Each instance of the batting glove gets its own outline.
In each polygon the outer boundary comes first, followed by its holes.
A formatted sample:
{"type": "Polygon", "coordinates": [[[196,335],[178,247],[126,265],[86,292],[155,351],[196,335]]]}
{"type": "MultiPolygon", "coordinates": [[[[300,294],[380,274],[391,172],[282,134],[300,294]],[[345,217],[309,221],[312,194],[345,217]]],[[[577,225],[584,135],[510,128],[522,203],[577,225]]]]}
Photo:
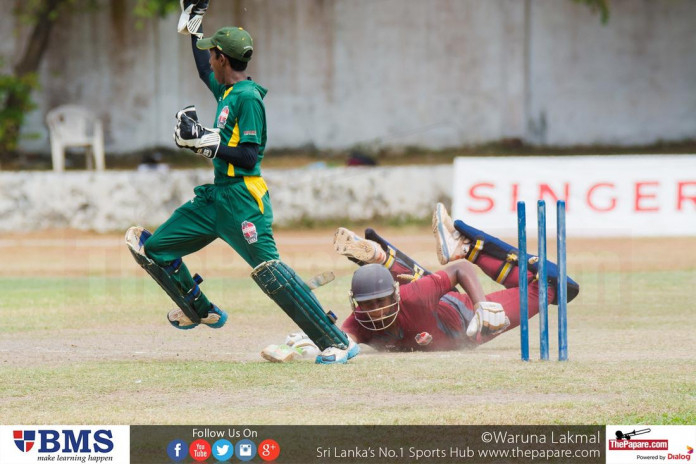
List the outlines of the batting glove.
{"type": "Polygon", "coordinates": [[[320,351],[314,342],[303,332],[297,333],[291,333],[286,337],[285,344],[295,349],[300,351],[305,357],[316,357],[320,351]]]}
{"type": "Polygon", "coordinates": [[[502,332],[508,328],[510,324],[510,320],[505,314],[503,307],[499,303],[493,302],[479,302],[474,307],[475,313],[474,317],[470,322],[467,328],[466,335],[471,338],[475,337],[479,334],[484,335],[496,335],[502,332]]]}
{"type": "Polygon", "coordinates": [[[176,116],[177,122],[174,134],[174,138],[176,145],[182,148],[188,148],[196,153],[209,159],[215,158],[221,141],[219,129],[211,129],[203,127],[198,121],[195,106],[189,106],[179,111],[176,116]]]}
{"type": "Polygon", "coordinates": [[[279,345],[269,345],[262,350],[261,355],[267,361],[283,363],[307,359],[315,359],[320,352],[317,346],[311,341],[305,333],[291,333],[286,337],[285,344],[279,345]]]}
{"type": "Polygon", "coordinates": [[[182,34],[186,35],[190,34],[202,39],[203,33],[197,32],[202,23],[202,19],[208,7],[209,0],[180,0],[180,4],[182,11],[178,22],[177,31],[182,34]]]}

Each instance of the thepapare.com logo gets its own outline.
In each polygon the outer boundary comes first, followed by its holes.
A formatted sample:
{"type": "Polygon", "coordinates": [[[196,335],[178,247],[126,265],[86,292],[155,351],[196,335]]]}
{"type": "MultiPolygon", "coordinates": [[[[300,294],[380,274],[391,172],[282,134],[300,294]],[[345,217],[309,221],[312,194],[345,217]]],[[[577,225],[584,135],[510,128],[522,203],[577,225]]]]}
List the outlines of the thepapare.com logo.
{"type": "Polygon", "coordinates": [[[108,455],[114,448],[114,436],[111,429],[81,429],[77,427],[72,429],[12,429],[12,438],[17,449],[27,455],[34,455],[37,462],[43,461],[50,462],[56,461],[56,453],[62,456],[71,455],[70,461],[86,463],[96,463],[113,462],[113,457],[108,455]]]}

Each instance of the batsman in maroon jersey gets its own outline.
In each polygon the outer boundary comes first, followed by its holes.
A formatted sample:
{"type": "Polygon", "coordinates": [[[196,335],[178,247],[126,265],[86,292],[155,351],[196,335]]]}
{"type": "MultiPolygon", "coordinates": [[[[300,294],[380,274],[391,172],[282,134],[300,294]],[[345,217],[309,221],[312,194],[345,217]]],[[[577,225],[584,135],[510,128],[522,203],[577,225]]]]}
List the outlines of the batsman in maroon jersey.
{"type": "MultiPolygon", "coordinates": [[[[353,275],[350,293],[352,313],[342,324],[342,329],[354,342],[366,344],[381,351],[442,351],[476,347],[519,325],[520,298],[517,248],[460,221],[452,221],[443,205],[438,203],[433,216],[433,231],[435,235],[437,256],[444,269],[434,273],[429,272],[371,229],[366,229],[364,239],[344,227],[337,230],[334,239],[335,250],[361,266],[353,275]],[[485,294],[477,275],[476,266],[492,279],[503,285],[504,290],[485,294]]],[[[285,345],[270,345],[262,351],[263,358],[275,362],[284,362],[311,357],[315,348],[303,332],[288,335],[285,345]]],[[[529,317],[538,314],[538,257],[530,255],[527,272],[529,317]]],[[[559,267],[547,260],[548,301],[555,305],[559,267]]],[[[579,293],[579,285],[568,277],[567,295],[569,302],[579,293]]]]}
{"type": "MultiPolygon", "coordinates": [[[[390,351],[440,351],[474,347],[518,326],[520,303],[518,268],[516,264],[517,249],[459,221],[452,221],[443,205],[438,203],[433,218],[433,230],[436,236],[438,258],[442,264],[449,264],[442,270],[431,274],[369,228],[364,239],[345,228],[338,229],[334,241],[336,250],[362,266],[353,275],[350,294],[353,312],[343,323],[342,329],[358,343],[367,344],[376,349],[390,351]],[[485,295],[475,270],[475,264],[487,275],[503,285],[506,289],[485,295]],[[455,290],[458,284],[465,293],[455,290]]],[[[528,282],[528,308],[530,317],[538,313],[538,283],[536,279],[537,259],[531,255],[526,278],[528,282]]],[[[548,301],[555,304],[557,275],[555,264],[548,262],[549,272],[548,301]]],[[[569,278],[568,289],[569,301],[577,295],[580,287],[569,278]]]]}

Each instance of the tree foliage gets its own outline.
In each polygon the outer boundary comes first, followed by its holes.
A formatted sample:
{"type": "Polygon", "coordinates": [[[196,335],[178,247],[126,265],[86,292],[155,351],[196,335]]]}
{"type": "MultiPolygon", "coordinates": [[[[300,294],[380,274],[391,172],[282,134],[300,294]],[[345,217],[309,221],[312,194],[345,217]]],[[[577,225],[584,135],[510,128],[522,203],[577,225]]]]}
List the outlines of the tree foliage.
{"type": "Polygon", "coordinates": [[[574,2],[588,5],[591,9],[593,13],[599,14],[602,24],[607,24],[609,19],[610,12],[609,7],[609,0],[573,0],[574,2]]]}
{"type": "Polygon", "coordinates": [[[136,16],[143,18],[151,18],[156,16],[160,17],[164,17],[168,14],[179,9],[179,0],[137,0],[134,12],[136,16]]]}
{"type": "MultiPolygon", "coordinates": [[[[31,98],[31,93],[39,88],[37,72],[42,59],[48,46],[52,29],[57,20],[64,14],[87,13],[98,10],[98,0],[24,0],[16,2],[13,11],[18,26],[30,28],[28,37],[24,45],[22,54],[9,73],[0,71],[0,163],[8,161],[16,151],[21,128],[28,113],[37,107],[31,98]]],[[[158,16],[163,17],[178,8],[179,0],[136,0],[135,13],[139,18],[146,19],[158,16]]],[[[5,68],[0,61],[0,70],[5,68]]]]}
{"type": "Polygon", "coordinates": [[[26,114],[36,108],[36,104],[31,100],[31,92],[38,87],[36,73],[30,73],[23,76],[17,76],[4,73],[0,75],[0,153],[9,153],[13,152],[17,149],[18,133],[19,129],[24,121],[26,114]]]}
{"type": "Polygon", "coordinates": [[[28,112],[35,108],[31,95],[32,91],[38,87],[37,70],[49,42],[51,30],[62,9],[75,0],[27,0],[23,2],[17,2],[13,12],[21,25],[27,25],[31,26],[28,40],[21,57],[13,67],[11,74],[0,73],[0,161],[6,162],[16,150],[21,128],[28,112]]]}

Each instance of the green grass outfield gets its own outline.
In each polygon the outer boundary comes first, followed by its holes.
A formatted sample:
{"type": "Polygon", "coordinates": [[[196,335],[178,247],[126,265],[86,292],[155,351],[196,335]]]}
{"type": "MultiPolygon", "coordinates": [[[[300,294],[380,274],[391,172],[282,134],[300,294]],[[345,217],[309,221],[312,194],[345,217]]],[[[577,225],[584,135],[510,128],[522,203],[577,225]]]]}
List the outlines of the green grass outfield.
{"type": "MultiPolygon", "coordinates": [[[[569,240],[569,273],[581,283],[581,295],[569,305],[569,362],[519,361],[519,328],[473,351],[387,354],[367,349],[345,366],[318,366],[308,362],[281,365],[264,362],[258,353],[268,343],[281,343],[293,324],[252,282],[245,266],[225,245],[217,243],[187,260],[193,270],[205,276],[203,288],[211,299],[231,312],[228,324],[219,331],[201,327],[188,331],[173,330],[164,318],[170,305],[165,295],[131,259],[119,235],[95,235],[60,232],[2,238],[0,246],[3,262],[0,283],[0,424],[565,424],[696,424],[696,359],[694,349],[696,266],[696,238],[680,238],[659,262],[652,257],[671,240],[569,240]]],[[[349,312],[347,293],[353,264],[331,253],[331,230],[282,232],[277,235],[284,258],[305,278],[329,268],[337,273],[337,281],[316,291],[321,301],[343,319],[349,312]]],[[[406,230],[390,229],[384,234],[426,266],[437,270],[432,240],[426,228],[413,227],[406,230]]],[[[550,308],[551,359],[557,356],[555,305],[550,308]]],[[[530,321],[531,356],[538,359],[538,318],[530,321]]],[[[500,288],[488,280],[484,286],[489,292],[500,288]]]]}

